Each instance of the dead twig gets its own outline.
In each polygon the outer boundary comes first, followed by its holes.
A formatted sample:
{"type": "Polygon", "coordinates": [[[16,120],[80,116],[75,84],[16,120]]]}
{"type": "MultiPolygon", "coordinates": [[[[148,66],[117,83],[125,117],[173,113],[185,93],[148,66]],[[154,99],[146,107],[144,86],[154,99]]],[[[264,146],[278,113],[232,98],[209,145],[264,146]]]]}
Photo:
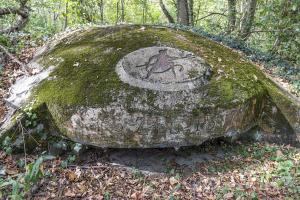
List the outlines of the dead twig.
{"type": "Polygon", "coordinates": [[[74,168],[89,169],[93,169],[91,168],[96,169],[104,169],[109,167],[107,166],[84,166],[72,165],[68,165],[67,169],[68,168],[74,168]]]}
{"type": "MultiPolygon", "coordinates": [[[[27,165],[27,161],[26,146],[25,139],[24,128],[20,120],[18,120],[19,127],[21,130],[23,141],[24,155],[24,161],[26,167],[27,165]]],[[[27,173],[27,168],[25,168],[25,169],[27,173]]]]}
{"type": "Polygon", "coordinates": [[[211,13],[210,13],[207,15],[196,20],[195,22],[197,23],[197,22],[206,18],[213,15],[220,15],[226,17],[227,17],[227,15],[223,13],[213,12],[211,13]]]}
{"type": "Polygon", "coordinates": [[[93,168],[90,168],[93,175],[96,179],[98,182],[99,186],[102,185],[101,182],[94,172],[93,168]]]}

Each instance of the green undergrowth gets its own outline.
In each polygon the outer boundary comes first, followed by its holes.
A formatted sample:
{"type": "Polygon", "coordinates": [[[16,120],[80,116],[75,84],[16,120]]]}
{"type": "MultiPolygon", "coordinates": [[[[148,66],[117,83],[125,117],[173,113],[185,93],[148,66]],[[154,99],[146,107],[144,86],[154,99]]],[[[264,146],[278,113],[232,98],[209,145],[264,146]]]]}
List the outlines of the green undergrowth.
{"type": "Polygon", "coordinates": [[[282,190],[286,191],[281,195],[287,199],[294,199],[299,197],[300,193],[300,181],[299,176],[300,170],[299,163],[300,155],[299,148],[288,146],[282,146],[271,144],[256,143],[252,144],[241,143],[234,145],[226,145],[222,146],[225,156],[222,161],[216,160],[201,164],[200,170],[206,171],[207,176],[221,176],[222,181],[221,186],[217,188],[216,195],[217,199],[223,199],[225,195],[231,196],[231,198],[237,199],[260,199],[262,194],[259,194],[258,191],[265,190],[267,194],[270,189],[270,196],[274,190],[273,195],[279,195],[280,191],[282,190]],[[234,180],[229,177],[235,177],[234,180]]]}
{"type": "MultiPolygon", "coordinates": [[[[109,193],[112,199],[120,195],[113,190],[121,186],[112,184],[108,180],[119,177],[115,183],[126,185],[130,184],[133,188],[138,187],[134,183],[138,183],[143,185],[141,191],[161,179],[158,186],[162,186],[164,199],[168,199],[176,191],[176,198],[183,199],[187,196],[195,194],[212,194],[215,199],[223,199],[226,197],[231,197],[228,199],[262,199],[266,198],[277,199],[297,199],[300,194],[300,181],[299,177],[300,169],[300,149],[287,145],[280,145],[264,143],[248,143],[242,142],[232,143],[228,143],[220,141],[214,141],[195,147],[186,148],[176,152],[176,156],[183,157],[187,155],[196,154],[210,155],[210,159],[197,163],[192,171],[186,171],[187,166],[175,164],[173,160],[164,160],[164,156],[168,157],[170,149],[161,149],[159,159],[166,163],[164,172],[152,176],[131,165],[126,166],[126,170],[107,161],[106,157],[110,153],[99,153],[99,149],[85,149],[79,144],[74,144],[68,153],[54,157],[48,152],[35,152],[31,154],[27,154],[27,164],[24,154],[5,156],[0,149],[0,154],[5,160],[0,160],[0,174],[3,169],[9,169],[11,164],[16,162],[14,158],[18,157],[17,167],[18,171],[15,175],[0,175],[0,198],[19,199],[29,199],[34,196],[36,191],[39,195],[48,194],[42,191],[48,191],[48,186],[51,182],[64,180],[65,186],[69,187],[83,180],[86,182],[101,181],[101,187],[96,189],[98,193],[109,193]],[[74,181],[69,175],[71,171],[75,172],[79,171],[78,180],[74,181]],[[97,166],[107,174],[103,177],[98,175],[97,166]],[[92,170],[87,166],[96,166],[90,176],[83,175],[92,170]],[[41,193],[35,190],[38,187],[41,191],[41,193]],[[105,187],[107,190],[100,190],[105,187]],[[194,186],[196,190],[191,188],[194,186]]],[[[63,148],[68,145],[61,142],[53,146],[59,148],[63,148]]],[[[156,185],[152,185],[154,189],[158,189],[156,185]]],[[[148,190],[152,194],[155,190],[148,190]]],[[[61,186],[57,184],[58,190],[61,186]]],[[[139,150],[132,150],[138,153],[139,150]]],[[[53,191],[53,184],[50,190],[53,191]]]]}

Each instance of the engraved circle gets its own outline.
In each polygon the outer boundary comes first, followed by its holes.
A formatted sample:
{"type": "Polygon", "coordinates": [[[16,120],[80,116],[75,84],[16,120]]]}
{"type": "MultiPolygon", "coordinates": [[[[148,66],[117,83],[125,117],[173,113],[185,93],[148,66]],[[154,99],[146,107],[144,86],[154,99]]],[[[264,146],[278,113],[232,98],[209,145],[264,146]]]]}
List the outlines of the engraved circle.
{"type": "Polygon", "coordinates": [[[172,91],[189,90],[203,85],[207,83],[210,75],[211,69],[209,65],[201,58],[190,52],[169,47],[159,47],[155,46],[140,49],[130,53],[123,57],[118,63],[116,67],[116,71],[122,81],[133,86],[155,90],[164,91],[172,91]]]}

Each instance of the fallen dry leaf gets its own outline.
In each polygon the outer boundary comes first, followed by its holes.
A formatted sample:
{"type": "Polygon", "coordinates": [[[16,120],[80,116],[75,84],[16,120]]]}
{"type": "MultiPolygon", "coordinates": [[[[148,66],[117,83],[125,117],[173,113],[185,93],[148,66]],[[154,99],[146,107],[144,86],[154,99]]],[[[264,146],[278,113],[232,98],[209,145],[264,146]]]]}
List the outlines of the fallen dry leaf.
{"type": "Polygon", "coordinates": [[[74,192],[69,189],[68,188],[64,194],[66,197],[75,197],[76,195],[74,192]]]}
{"type": "Polygon", "coordinates": [[[225,194],[223,198],[227,200],[228,199],[232,199],[234,196],[235,195],[231,192],[226,194],[225,194]]]}
{"type": "Polygon", "coordinates": [[[67,173],[67,177],[69,181],[73,182],[77,179],[77,175],[72,171],[70,171],[67,173]]]}
{"type": "Polygon", "coordinates": [[[170,177],[170,179],[169,180],[171,185],[174,185],[178,183],[179,181],[174,177],[170,177]]]}

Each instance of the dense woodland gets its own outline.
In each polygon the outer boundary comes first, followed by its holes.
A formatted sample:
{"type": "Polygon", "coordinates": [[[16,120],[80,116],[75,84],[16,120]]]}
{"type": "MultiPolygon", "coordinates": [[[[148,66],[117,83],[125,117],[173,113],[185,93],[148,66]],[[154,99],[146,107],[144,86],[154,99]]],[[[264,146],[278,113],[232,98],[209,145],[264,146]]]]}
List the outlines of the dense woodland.
{"type": "MultiPolygon", "coordinates": [[[[32,153],[26,152],[25,144],[22,153],[13,151],[12,138],[7,137],[0,144],[0,199],[38,199],[59,198],[122,199],[297,199],[300,195],[300,155],[299,148],[283,145],[256,143],[245,144],[238,141],[232,144],[225,141],[210,141],[199,147],[191,147],[184,151],[172,151],[172,155],[180,156],[188,163],[192,158],[191,154],[199,154],[201,162],[192,170],[187,172],[185,168],[177,165],[172,160],[162,164],[164,169],[154,176],[142,173],[139,168],[127,171],[107,161],[109,156],[98,149],[87,147],[81,144],[59,139],[48,145],[48,149],[40,149],[32,153]],[[53,151],[56,157],[47,153],[53,151]],[[222,151],[222,160],[218,155],[222,151]]],[[[262,67],[263,71],[272,76],[297,98],[300,94],[300,0],[0,0],[0,124],[3,116],[7,109],[3,100],[11,84],[26,70],[26,66],[37,48],[49,41],[55,34],[87,26],[107,26],[125,24],[159,25],[192,31],[237,50],[249,60],[262,67]]],[[[23,110],[30,119],[22,132],[29,127],[36,126],[37,116],[30,110],[23,110]]],[[[146,158],[150,153],[146,150],[132,150],[119,155],[133,155],[140,158],[146,158]]],[[[159,154],[169,155],[171,150],[149,150],[159,154]]],[[[43,132],[41,138],[47,141],[47,137],[43,132]]],[[[159,164],[164,161],[157,159],[159,164]]]]}

